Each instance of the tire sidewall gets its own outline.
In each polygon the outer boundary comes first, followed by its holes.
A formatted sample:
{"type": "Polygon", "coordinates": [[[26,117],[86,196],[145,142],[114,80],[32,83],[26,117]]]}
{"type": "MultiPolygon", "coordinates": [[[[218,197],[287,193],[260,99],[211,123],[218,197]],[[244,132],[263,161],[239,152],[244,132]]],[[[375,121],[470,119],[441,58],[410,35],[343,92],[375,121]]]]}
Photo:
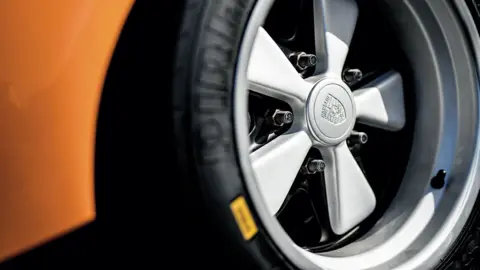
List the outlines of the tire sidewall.
{"type": "Polygon", "coordinates": [[[229,245],[231,252],[227,252],[230,260],[235,260],[235,263],[229,262],[229,267],[239,266],[245,264],[267,269],[291,268],[266,234],[245,188],[243,177],[239,163],[234,130],[233,103],[234,80],[238,55],[249,16],[256,2],[255,0],[237,1],[187,1],[183,23],[177,46],[173,89],[174,119],[174,129],[177,157],[182,165],[182,173],[185,180],[184,190],[191,190],[185,198],[189,202],[187,208],[197,214],[196,222],[202,219],[202,228],[214,234],[210,236],[220,240],[220,243],[229,245]],[[257,230],[254,236],[247,240],[242,234],[241,227],[233,214],[231,204],[236,198],[244,198],[247,204],[257,230]],[[200,194],[194,192],[200,189],[200,194]]]}

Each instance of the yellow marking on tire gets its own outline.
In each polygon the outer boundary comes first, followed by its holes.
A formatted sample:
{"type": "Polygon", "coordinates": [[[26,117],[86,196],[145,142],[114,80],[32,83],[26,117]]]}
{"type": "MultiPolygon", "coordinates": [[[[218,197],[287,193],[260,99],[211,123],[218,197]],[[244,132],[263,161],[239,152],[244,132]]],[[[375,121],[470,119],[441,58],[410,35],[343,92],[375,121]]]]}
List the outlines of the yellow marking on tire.
{"type": "Polygon", "coordinates": [[[230,207],[236,221],[243,236],[244,240],[248,241],[254,236],[255,236],[258,231],[258,229],[253,218],[249,208],[245,199],[243,196],[239,196],[230,203],[230,207]]]}

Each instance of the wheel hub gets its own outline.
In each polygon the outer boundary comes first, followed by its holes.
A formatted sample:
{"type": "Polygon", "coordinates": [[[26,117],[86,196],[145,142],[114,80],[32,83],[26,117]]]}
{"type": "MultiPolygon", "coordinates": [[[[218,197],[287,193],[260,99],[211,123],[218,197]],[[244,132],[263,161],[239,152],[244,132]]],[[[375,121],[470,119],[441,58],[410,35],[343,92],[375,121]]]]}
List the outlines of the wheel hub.
{"type": "Polygon", "coordinates": [[[356,109],[352,94],[349,88],[341,80],[333,78],[325,78],[315,84],[307,102],[307,121],[310,132],[315,141],[324,146],[333,146],[345,141],[350,134],[354,126],[355,122],[356,109]]]}

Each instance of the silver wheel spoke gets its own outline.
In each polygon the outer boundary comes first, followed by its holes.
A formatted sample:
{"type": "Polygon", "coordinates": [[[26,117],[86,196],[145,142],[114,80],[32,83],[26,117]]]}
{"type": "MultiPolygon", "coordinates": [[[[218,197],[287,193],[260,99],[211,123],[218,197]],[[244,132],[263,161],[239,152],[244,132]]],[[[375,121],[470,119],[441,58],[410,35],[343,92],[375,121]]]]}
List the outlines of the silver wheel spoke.
{"type": "Polygon", "coordinates": [[[286,197],[303,162],[308,152],[312,145],[312,141],[304,131],[284,134],[275,139],[251,154],[250,156],[253,163],[253,168],[256,176],[260,191],[264,194],[267,206],[272,216],[278,211],[286,197]]]}
{"type": "Polygon", "coordinates": [[[358,14],[358,8],[355,0],[314,0],[314,15],[316,52],[319,65],[316,71],[318,73],[325,69],[325,52],[327,60],[326,62],[327,72],[340,76],[347,56],[350,44],[356,25],[358,14]]]}
{"type": "Polygon", "coordinates": [[[253,46],[248,68],[247,75],[249,82],[249,89],[256,92],[289,102],[293,101],[305,103],[312,86],[311,84],[305,81],[295,69],[282,51],[275,42],[263,28],[260,28],[258,32],[253,46]]]}
{"type": "Polygon", "coordinates": [[[402,129],[406,122],[404,103],[402,78],[398,72],[394,72],[392,71],[380,77],[376,80],[362,89],[354,91],[355,102],[356,104],[357,118],[360,123],[392,131],[396,131],[402,129]]]}
{"type": "Polygon", "coordinates": [[[326,165],[325,170],[325,183],[330,222],[333,230],[336,234],[341,235],[354,227],[371,214],[375,207],[376,201],[375,196],[370,186],[347,146],[345,142],[336,147],[326,148],[320,149],[326,165]]]}

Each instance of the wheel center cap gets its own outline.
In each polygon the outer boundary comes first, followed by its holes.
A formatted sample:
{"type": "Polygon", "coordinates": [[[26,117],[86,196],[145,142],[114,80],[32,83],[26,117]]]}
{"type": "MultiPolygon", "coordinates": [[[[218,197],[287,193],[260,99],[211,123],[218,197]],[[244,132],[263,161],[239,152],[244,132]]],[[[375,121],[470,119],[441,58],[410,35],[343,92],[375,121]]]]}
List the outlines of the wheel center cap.
{"type": "Polygon", "coordinates": [[[337,145],[346,139],[350,134],[355,123],[355,119],[356,111],[353,96],[348,86],[342,82],[335,79],[329,79],[327,78],[317,83],[314,87],[308,101],[307,105],[308,125],[315,139],[322,145],[337,145]]]}

